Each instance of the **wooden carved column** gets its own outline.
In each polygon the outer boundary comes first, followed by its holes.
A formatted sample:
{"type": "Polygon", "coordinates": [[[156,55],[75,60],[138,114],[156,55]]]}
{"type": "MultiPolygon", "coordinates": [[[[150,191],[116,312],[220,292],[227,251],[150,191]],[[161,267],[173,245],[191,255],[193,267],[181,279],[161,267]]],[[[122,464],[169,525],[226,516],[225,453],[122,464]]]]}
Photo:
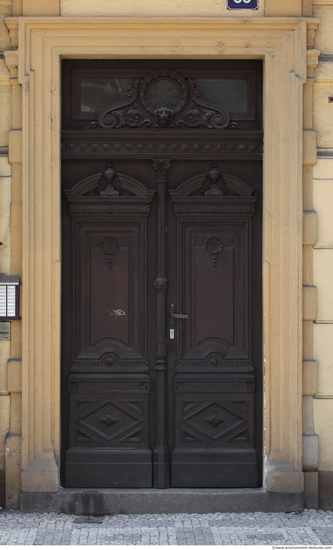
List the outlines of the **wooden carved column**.
{"type": "Polygon", "coordinates": [[[170,159],[153,159],[153,167],[155,171],[158,200],[157,240],[158,252],[157,277],[154,283],[157,294],[157,355],[155,368],[156,372],[156,440],[154,454],[153,479],[153,486],[156,488],[166,488],[170,486],[169,475],[169,460],[167,444],[167,332],[167,288],[168,282],[167,277],[166,254],[166,190],[168,178],[167,176],[171,163],[170,159]]]}

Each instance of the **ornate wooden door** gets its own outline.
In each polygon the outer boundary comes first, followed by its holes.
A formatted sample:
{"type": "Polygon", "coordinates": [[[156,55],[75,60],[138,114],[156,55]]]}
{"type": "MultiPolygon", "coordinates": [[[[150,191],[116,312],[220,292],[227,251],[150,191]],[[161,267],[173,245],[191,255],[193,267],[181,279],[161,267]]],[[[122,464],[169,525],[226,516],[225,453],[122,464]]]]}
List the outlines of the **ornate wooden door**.
{"type": "Polygon", "coordinates": [[[261,222],[262,198],[261,67],[259,62],[129,62],[125,69],[116,62],[75,62],[64,63],[63,162],[63,256],[62,483],[69,487],[254,487],[260,485],[261,449],[261,222]],[[210,90],[220,91],[235,81],[239,101],[230,113],[220,104],[208,101],[210,90]],[[87,110],[96,100],[96,82],[104,88],[116,84],[116,95],[127,85],[125,96],[87,110]],[[90,96],[82,85],[90,79],[94,93],[90,96]],[[72,99],[68,106],[65,100],[71,91],[72,99]]]}

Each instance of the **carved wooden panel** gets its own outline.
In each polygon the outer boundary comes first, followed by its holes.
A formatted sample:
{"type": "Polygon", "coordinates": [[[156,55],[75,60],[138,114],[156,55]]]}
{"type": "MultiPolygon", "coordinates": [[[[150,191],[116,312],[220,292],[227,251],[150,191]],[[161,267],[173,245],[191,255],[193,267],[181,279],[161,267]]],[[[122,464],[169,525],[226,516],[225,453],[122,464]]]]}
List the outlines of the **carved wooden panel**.
{"type": "Polygon", "coordinates": [[[179,447],[182,443],[195,442],[201,442],[203,449],[208,445],[211,447],[220,447],[224,445],[238,443],[246,443],[250,441],[249,422],[249,396],[246,397],[234,394],[212,394],[214,395],[202,399],[201,395],[197,396],[193,395],[189,396],[184,399],[179,400],[179,404],[181,417],[181,424],[176,427],[180,430],[179,437],[179,447]]]}
{"type": "Polygon", "coordinates": [[[144,231],[143,222],[135,223],[128,222],[120,227],[117,223],[105,225],[80,223],[77,232],[77,247],[80,251],[79,260],[75,270],[77,284],[76,325],[78,333],[75,359],[97,359],[106,353],[112,353],[120,359],[141,360],[145,358],[145,337],[141,321],[145,316],[145,286],[142,277],[145,273],[144,266],[144,231]]]}
{"type": "Polygon", "coordinates": [[[146,220],[149,211],[153,192],[149,191],[139,182],[122,174],[116,174],[110,163],[103,174],[99,173],[83,180],[66,193],[73,219],[73,271],[75,291],[73,308],[74,312],[74,326],[73,361],[71,372],[91,372],[139,371],[147,371],[145,322],[146,314],[146,220]],[[116,177],[121,184],[122,194],[115,190],[113,184],[116,177]]]}
{"type": "Polygon", "coordinates": [[[190,319],[179,328],[178,360],[176,371],[194,372],[211,370],[216,371],[228,368],[228,361],[239,361],[240,370],[251,370],[250,282],[251,264],[250,250],[251,234],[251,218],[253,214],[256,198],[251,196],[253,190],[244,182],[225,174],[221,175],[213,164],[209,173],[194,177],[184,183],[175,191],[170,192],[178,222],[178,247],[179,297],[178,310],[188,313],[190,319]],[[209,179],[209,187],[203,194],[200,190],[209,179]]]}
{"type": "Polygon", "coordinates": [[[179,257],[182,262],[180,269],[182,286],[185,290],[181,300],[179,310],[189,312],[189,322],[185,324],[180,346],[179,355],[179,360],[206,360],[210,353],[221,354],[222,357],[231,359],[240,358],[249,359],[248,343],[249,339],[248,313],[246,299],[248,295],[248,282],[244,268],[243,260],[246,253],[244,242],[247,235],[243,227],[238,228],[211,220],[198,229],[197,224],[184,222],[180,224],[180,241],[183,245],[180,250],[179,257]],[[210,255],[212,248],[210,244],[214,240],[221,243],[221,251],[217,254],[210,255]]]}
{"type": "Polygon", "coordinates": [[[151,485],[152,479],[151,453],[148,447],[148,427],[147,420],[148,414],[149,380],[147,376],[136,377],[132,375],[130,379],[123,376],[109,375],[97,378],[77,375],[72,375],[69,382],[70,404],[70,419],[69,448],[66,454],[66,464],[65,469],[67,483],[73,487],[146,487],[151,485]]]}
{"type": "MultiPolygon", "coordinates": [[[[113,448],[147,448],[148,442],[148,427],[145,421],[148,413],[148,390],[141,390],[134,395],[130,393],[131,387],[119,388],[118,380],[104,380],[104,388],[111,387],[113,392],[109,394],[102,392],[95,392],[95,384],[91,382],[90,392],[86,393],[71,389],[71,415],[74,419],[73,429],[71,431],[71,445],[75,446],[78,442],[80,447],[103,447],[107,446],[113,448]],[[117,389],[120,394],[115,393],[117,389]]],[[[143,384],[139,381],[138,388],[143,384]]]]}
{"type": "Polygon", "coordinates": [[[254,449],[254,441],[253,437],[254,429],[253,419],[254,405],[253,392],[254,388],[253,381],[232,378],[222,379],[218,377],[193,378],[187,379],[178,374],[175,381],[176,391],[176,403],[175,407],[176,423],[176,444],[172,454],[172,487],[257,487],[257,455],[254,449]]]}

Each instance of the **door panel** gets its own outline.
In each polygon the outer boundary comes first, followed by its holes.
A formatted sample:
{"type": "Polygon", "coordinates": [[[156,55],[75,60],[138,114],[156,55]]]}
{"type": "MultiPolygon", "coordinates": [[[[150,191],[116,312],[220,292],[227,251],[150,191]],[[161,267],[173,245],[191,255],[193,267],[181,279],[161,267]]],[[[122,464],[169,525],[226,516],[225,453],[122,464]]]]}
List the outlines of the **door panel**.
{"type": "Polygon", "coordinates": [[[177,375],[175,379],[176,405],[176,446],[173,452],[172,471],[172,487],[257,487],[257,454],[253,447],[253,395],[249,394],[249,384],[246,380],[238,381],[215,375],[197,375],[190,378],[183,375],[177,375]]]}
{"type": "MultiPolygon", "coordinates": [[[[117,62],[100,62],[81,73],[100,87],[99,79],[115,78],[127,79],[131,88],[126,97],[90,116],[80,114],[80,104],[72,94],[72,112],[66,106],[63,139],[63,310],[62,391],[63,409],[62,484],[68,487],[160,488],[175,487],[254,487],[260,485],[261,433],[261,215],[262,206],[260,106],[260,63],[239,64],[235,73],[230,62],[220,75],[220,63],[190,63],[181,76],[178,72],[185,62],[168,62],[165,70],[158,69],[162,61],[133,63],[124,71],[117,62]],[[207,104],[192,78],[208,83],[219,77],[244,79],[248,77],[247,111],[230,114],[220,105],[207,104]],[[173,106],[168,104],[171,89],[173,106]]],[[[75,62],[71,91],[80,89],[75,62]]]]}
{"type": "Polygon", "coordinates": [[[116,173],[109,168],[105,172],[83,180],[66,193],[72,220],[73,246],[72,250],[74,331],[73,338],[73,354],[68,376],[69,410],[69,448],[66,454],[66,482],[73,487],[149,487],[152,483],[151,452],[148,445],[148,431],[150,380],[148,370],[145,329],[147,313],[146,281],[147,277],[147,221],[154,192],[147,190],[140,182],[121,174],[116,174],[124,194],[120,195],[109,182],[110,173],[115,179],[116,173]],[[98,187],[104,180],[104,189],[96,196],[98,187]],[[132,195],[125,195],[128,190],[132,191],[132,195]]]}
{"type": "Polygon", "coordinates": [[[205,177],[190,179],[174,191],[170,191],[177,223],[178,261],[178,310],[188,315],[188,319],[178,319],[177,350],[174,384],[176,413],[175,418],[176,439],[172,457],[172,487],[241,487],[245,479],[248,487],[257,486],[257,454],[254,448],[253,432],[254,394],[254,367],[251,359],[250,328],[251,219],[255,211],[256,197],[252,197],[252,188],[245,182],[233,177],[230,194],[224,195],[222,191],[231,181],[230,176],[219,172],[215,164],[205,177]],[[206,180],[210,181],[210,187],[204,192],[206,180]],[[200,180],[201,188],[197,188],[200,180]]]}
{"type": "Polygon", "coordinates": [[[214,351],[221,354],[224,358],[248,357],[249,332],[248,313],[248,267],[246,259],[245,243],[247,230],[247,226],[234,227],[229,223],[222,224],[220,220],[212,219],[202,220],[200,226],[184,220],[180,224],[180,241],[184,241],[184,248],[180,247],[179,255],[181,284],[180,288],[184,288],[184,294],[182,310],[190,313],[189,322],[184,324],[184,338],[180,355],[183,360],[194,358],[204,360],[210,352],[214,351]]]}
{"type": "Polygon", "coordinates": [[[145,359],[145,337],[142,322],[145,310],[145,275],[144,262],[145,254],[142,222],[125,224],[120,222],[99,227],[96,223],[80,224],[78,238],[81,251],[77,270],[78,302],[77,307],[78,347],[77,358],[99,357],[102,350],[105,354],[106,348],[117,355],[121,359],[145,359]]]}

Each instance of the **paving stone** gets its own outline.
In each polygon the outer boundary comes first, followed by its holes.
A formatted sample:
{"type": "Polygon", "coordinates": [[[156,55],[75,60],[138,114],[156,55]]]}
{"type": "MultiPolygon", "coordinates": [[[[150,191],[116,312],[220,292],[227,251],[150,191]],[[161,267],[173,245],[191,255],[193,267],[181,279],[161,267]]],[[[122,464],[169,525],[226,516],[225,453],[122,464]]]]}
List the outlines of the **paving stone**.
{"type": "Polygon", "coordinates": [[[0,509],[0,545],[156,545],[282,545],[333,545],[333,511],[324,511],[306,510],[302,513],[269,513],[235,514],[231,513],[203,514],[137,515],[127,515],[95,517],[80,516],[50,513],[36,514],[0,509]]]}

